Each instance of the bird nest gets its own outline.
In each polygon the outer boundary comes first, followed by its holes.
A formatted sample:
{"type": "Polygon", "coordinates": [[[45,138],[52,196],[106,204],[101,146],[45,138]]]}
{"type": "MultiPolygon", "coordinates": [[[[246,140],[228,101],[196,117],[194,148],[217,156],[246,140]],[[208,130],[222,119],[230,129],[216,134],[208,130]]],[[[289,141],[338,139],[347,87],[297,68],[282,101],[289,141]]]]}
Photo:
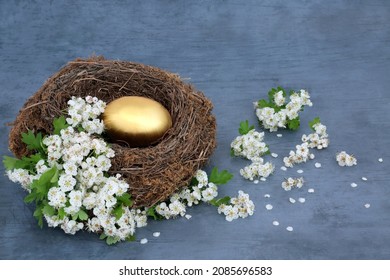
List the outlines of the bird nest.
{"type": "Polygon", "coordinates": [[[216,121],[211,112],[213,107],[211,102],[200,92],[194,89],[192,85],[184,83],[178,76],[158,68],[131,62],[106,60],[102,57],[93,57],[88,59],[77,59],[69,63],[45,82],[43,86],[32,96],[26,102],[17,117],[10,132],[9,147],[16,157],[20,158],[30,154],[26,146],[21,139],[21,134],[30,130],[48,135],[53,129],[52,123],[53,119],[62,115],[67,106],[67,102],[72,96],[85,97],[89,95],[94,96],[108,103],[122,96],[141,96],[153,99],[160,103],[170,112],[173,124],[157,144],[142,148],[134,148],[124,144],[110,143],[115,153],[110,170],[111,175],[119,173],[130,185],[129,191],[133,198],[135,207],[149,206],[166,199],[173,193],[188,184],[195,172],[205,164],[215,148],[216,144],[216,121]]]}

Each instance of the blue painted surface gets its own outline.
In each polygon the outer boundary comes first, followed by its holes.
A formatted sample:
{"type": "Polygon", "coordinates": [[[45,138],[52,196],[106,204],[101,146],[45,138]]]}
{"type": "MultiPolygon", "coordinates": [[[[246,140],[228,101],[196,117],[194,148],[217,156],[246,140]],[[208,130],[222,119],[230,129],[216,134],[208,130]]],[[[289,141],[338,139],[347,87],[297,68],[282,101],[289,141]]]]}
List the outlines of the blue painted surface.
{"type": "Polygon", "coordinates": [[[149,244],[124,243],[109,248],[93,234],[83,233],[70,237],[57,230],[45,228],[40,230],[32,216],[32,207],[23,205],[24,191],[5,177],[0,176],[0,259],[390,259],[390,173],[390,123],[390,2],[385,0],[363,1],[87,1],[78,1],[0,1],[0,115],[0,154],[7,154],[8,127],[3,124],[13,121],[26,99],[36,91],[45,80],[68,61],[95,53],[111,59],[129,60],[157,66],[188,78],[214,102],[218,126],[218,147],[211,159],[209,169],[215,165],[233,172],[235,177],[230,184],[219,189],[221,195],[235,195],[240,188],[250,194],[257,207],[255,215],[247,219],[228,223],[210,206],[203,205],[189,210],[193,218],[153,222],[138,231],[137,238],[149,238],[149,244]],[[311,92],[314,106],[302,112],[302,127],[297,133],[283,132],[283,138],[267,133],[266,140],[279,157],[271,160],[277,165],[276,173],[267,181],[256,185],[241,178],[238,171],[246,164],[245,160],[229,158],[229,144],[236,137],[239,120],[256,121],[251,102],[266,96],[267,89],[278,85],[296,89],[306,88],[311,92]],[[298,143],[301,135],[309,130],[305,124],[318,115],[328,127],[331,143],[329,149],[316,153],[316,160],[285,172],[281,171],[282,159],[298,143]],[[301,191],[287,193],[279,186],[285,176],[296,175],[296,169],[303,169],[307,183],[301,191]],[[334,159],[336,152],[343,150],[355,154],[359,164],[352,168],[339,168],[334,159]],[[306,203],[292,205],[287,198],[306,197],[306,203]],[[314,168],[314,161],[322,162],[322,169],[314,168]],[[267,212],[264,207],[269,202],[275,207],[267,212]],[[284,230],[289,224],[294,227],[293,233],[284,230]],[[307,194],[307,188],[315,188],[315,194],[307,194]],[[151,235],[156,231],[162,232],[158,239],[151,235]],[[273,219],[280,222],[279,228],[272,225],[273,219]],[[359,184],[355,189],[350,187],[351,181],[359,184]],[[385,160],[381,165],[377,160],[380,156],[385,160]],[[364,203],[371,203],[371,208],[365,209],[364,203]],[[368,182],[360,181],[366,175],[368,182]],[[268,193],[272,198],[263,198],[268,193]]]}

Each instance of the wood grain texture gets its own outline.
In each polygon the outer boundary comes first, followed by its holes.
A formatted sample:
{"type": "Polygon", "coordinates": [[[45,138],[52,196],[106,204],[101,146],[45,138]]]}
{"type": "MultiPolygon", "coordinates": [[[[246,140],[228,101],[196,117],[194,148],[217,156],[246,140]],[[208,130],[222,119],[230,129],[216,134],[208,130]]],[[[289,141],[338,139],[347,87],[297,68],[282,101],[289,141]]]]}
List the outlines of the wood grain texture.
{"type": "MultiPolygon", "coordinates": [[[[0,259],[390,259],[390,253],[390,168],[390,78],[390,2],[385,0],[363,1],[154,1],[87,1],[0,1],[0,113],[3,124],[12,121],[27,98],[39,88],[45,80],[69,60],[97,53],[111,59],[129,60],[157,66],[179,74],[205,93],[214,102],[218,128],[218,147],[211,160],[209,170],[213,165],[232,171],[235,177],[230,184],[220,188],[220,195],[235,195],[240,188],[249,194],[256,205],[255,215],[247,219],[228,223],[212,207],[204,205],[188,210],[193,218],[150,223],[147,227],[138,231],[138,239],[149,238],[149,244],[125,243],[109,247],[92,234],[82,233],[74,237],[65,235],[58,229],[38,228],[32,216],[32,207],[23,205],[24,192],[5,177],[0,177],[0,259]],[[269,88],[279,85],[295,89],[306,88],[311,92],[314,106],[302,112],[302,128],[296,133],[284,132],[281,139],[267,132],[266,140],[279,157],[271,160],[277,165],[276,173],[266,181],[255,185],[242,179],[238,171],[246,164],[245,160],[229,158],[229,144],[236,137],[239,122],[246,119],[256,124],[251,102],[266,96],[269,88]],[[328,127],[331,143],[328,150],[316,152],[316,160],[284,173],[280,168],[284,156],[299,143],[301,134],[309,132],[305,124],[318,115],[328,127]],[[296,175],[297,168],[302,168],[307,182],[302,191],[287,193],[279,186],[284,177],[296,175]],[[339,168],[334,159],[335,153],[342,150],[355,154],[359,164],[353,168],[339,168]],[[306,197],[306,203],[291,205],[288,197],[306,197]],[[269,202],[275,207],[267,212],[264,207],[269,202]],[[316,161],[323,163],[321,170],[314,167],[316,161]],[[152,236],[154,231],[161,231],[159,239],[152,236]],[[307,188],[315,188],[315,194],[307,194],[307,188]],[[294,227],[293,233],[285,230],[289,224],[294,227]],[[357,182],[358,188],[350,188],[350,182],[357,182]],[[273,219],[280,222],[279,228],[272,225],[273,219]],[[364,203],[370,203],[372,208],[364,209],[364,203]],[[366,175],[368,182],[360,181],[366,175]],[[272,198],[263,198],[267,192],[272,198]],[[378,164],[379,156],[385,160],[378,164]]],[[[7,154],[7,137],[9,129],[4,125],[0,127],[0,154],[7,154]]]]}

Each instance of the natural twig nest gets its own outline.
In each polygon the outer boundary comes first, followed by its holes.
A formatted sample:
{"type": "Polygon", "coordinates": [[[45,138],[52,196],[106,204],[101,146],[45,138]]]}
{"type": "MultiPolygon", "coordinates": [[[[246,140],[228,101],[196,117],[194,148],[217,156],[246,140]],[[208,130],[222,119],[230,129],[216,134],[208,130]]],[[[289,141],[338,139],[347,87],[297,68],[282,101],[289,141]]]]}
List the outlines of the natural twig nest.
{"type": "Polygon", "coordinates": [[[130,62],[106,60],[102,57],[93,57],[89,59],[78,59],[69,63],[53,76],[31,97],[27,101],[21,110],[15,121],[9,137],[9,146],[12,152],[19,158],[28,154],[25,144],[21,140],[21,133],[30,130],[47,134],[52,133],[52,122],[53,118],[60,116],[67,107],[67,101],[73,96],[95,96],[107,103],[122,96],[144,96],[160,102],[170,113],[173,121],[173,125],[156,145],[143,148],[132,148],[124,144],[111,143],[116,155],[112,160],[112,166],[110,170],[112,174],[120,173],[130,186],[130,192],[135,201],[135,207],[150,206],[166,198],[178,189],[186,185],[191,179],[197,169],[204,165],[216,146],[216,126],[215,117],[211,114],[212,104],[201,92],[197,91],[190,85],[185,83],[176,75],[157,68],[130,62]]]}

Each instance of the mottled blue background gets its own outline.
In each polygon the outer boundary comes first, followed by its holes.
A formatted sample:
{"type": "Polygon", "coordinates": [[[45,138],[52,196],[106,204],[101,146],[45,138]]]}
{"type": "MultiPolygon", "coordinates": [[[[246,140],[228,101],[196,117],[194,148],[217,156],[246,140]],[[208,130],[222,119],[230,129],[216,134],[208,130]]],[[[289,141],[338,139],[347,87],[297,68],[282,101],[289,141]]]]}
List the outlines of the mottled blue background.
{"type": "Polygon", "coordinates": [[[110,247],[93,234],[83,233],[68,237],[59,229],[38,228],[32,214],[33,208],[23,204],[24,192],[4,176],[0,176],[0,259],[390,259],[390,171],[390,117],[390,2],[385,0],[361,1],[131,1],[12,1],[0,0],[0,113],[1,117],[0,154],[11,154],[7,149],[9,127],[4,124],[13,121],[26,99],[38,89],[46,79],[69,61],[77,57],[87,57],[95,53],[111,59],[129,60],[157,66],[187,78],[213,101],[218,125],[218,147],[211,159],[208,171],[214,165],[232,171],[235,176],[232,182],[220,189],[220,194],[234,196],[240,188],[250,194],[257,207],[254,217],[229,223],[210,206],[204,205],[188,210],[194,218],[153,222],[138,231],[137,238],[149,238],[149,244],[123,243],[110,247]],[[236,135],[239,122],[246,119],[256,122],[251,102],[266,96],[268,89],[279,85],[295,89],[306,88],[311,92],[314,106],[302,112],[302,127],[297,133],[283,132],[283,139],[267,132],[266,139],[272,151],[281,155],[276,159],[270,158],[277,166],[275,174],[266,181],[256,185],[242,179],[238,172],[247,162],[229,157],[229,144],[236,135]],[[329,149],[316,153],[321,169],[314,168],[314,161],[300,166],[307,182],[303,189],[287,193],[280,186],[284,176],[296,174],[297,167],[285,173],[279,169],[284,156],[299,143],[301,134],[309,132],[307,122],[318,115],[328,127],[331,143],[329,149]],[[334,159],[336,152],[343,150],[355,154],[359,164],[352,168],[339,168],[334,159]],[[288,197],[306,197],[306,203],[292,205],[288,197]],[[275,206],[271,212],[264,209],[267,202],[275,206]],[[359,183],[356,189],[349,187],[352,181],[359,183]],[[315,194],[307,194],[307,188],[315,188],[315,194]],[[295,227],[293,233],[285,230],[288,225],[295,227]],[[156,231],[162,232],[158,239],[151,235],[156,231]],[[273,219],[280,222],[279,228],[272,225],[273,219]],[[377,160],[380,156],[385,160],[381,165],[377,160]],[[371,208],[365,209],[364,203],[371,203],[371,208]],[[366,175],[368,182],[360,181],[366,175]],[[272,198],[263,198],[267,192],[272,198]]]}

